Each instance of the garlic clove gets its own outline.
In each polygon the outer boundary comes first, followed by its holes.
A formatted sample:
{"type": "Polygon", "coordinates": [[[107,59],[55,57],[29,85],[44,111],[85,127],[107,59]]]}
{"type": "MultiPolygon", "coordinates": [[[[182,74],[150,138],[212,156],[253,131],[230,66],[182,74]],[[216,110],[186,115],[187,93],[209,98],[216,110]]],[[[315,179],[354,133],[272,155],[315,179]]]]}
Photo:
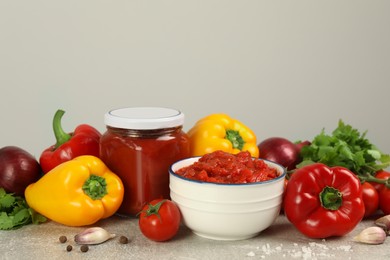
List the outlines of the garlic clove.
{"type": "Polygon", "coordinates": [[[390,235],[390,215],[385,215],[387,216],[384,216],[380,218],[375,221],[375,225],[377,225],[377,226],[382,228],[387,234],[388,235],[390,235]]]}
{"type": "Polygon", "coordinates": [[[93,227],[91,228],[85,229],[85,230],[78,234],[74,237],[74,241],[78,244],[86,245],[88,244],[92,245],[93,244],[99,244],[104,242],[116,236],[115,234],[112,234],[100,227],[93,227]]]}
{"type": "Polygon", "coordinates": [[[386,237],[386,233],[385,232],[382,228],[374,226],[373,227],[369,227],[365,229],[360,233],[356,236],[355,236],[353,240],[356,242],[358,242],[368,244],[381,244],[385,241],[386,237]]]}

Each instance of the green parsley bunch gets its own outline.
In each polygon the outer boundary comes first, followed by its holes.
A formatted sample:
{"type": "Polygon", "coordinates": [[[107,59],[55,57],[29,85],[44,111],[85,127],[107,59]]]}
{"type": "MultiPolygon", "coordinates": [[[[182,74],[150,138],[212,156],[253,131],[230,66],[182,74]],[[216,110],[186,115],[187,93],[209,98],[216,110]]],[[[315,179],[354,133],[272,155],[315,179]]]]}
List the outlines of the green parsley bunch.
{"type": "Polygon", "coordinates": [[[299,168],[317,162],[322,163],[330,167],[337,166],[345,167],[357,175],[361,180],[365,179],[367,175],[374,176],[377,171],[384,169],[390,166],[390,154],[384,154],[366,138],[367,131],[361,134],[358,130],[349,125],[345,124],[342,120],[339,120],[338,127],[333,131],[331,135],[326,134],[323,128],[320,134],[316,136],[310,145],[303,147],[300,154],[302,158],[302,162],[296,166],[299,168]]]}
{"type": "Polygon", "coordinates": [[[16,229],[20,227],[31,223],[38,224],[46,221],[46,218],[38,213],[28,206],[27,202],[23,197],[17,196],[11,193],[7,193],[3,188],[0,188],[0,230],[16,229]]]}

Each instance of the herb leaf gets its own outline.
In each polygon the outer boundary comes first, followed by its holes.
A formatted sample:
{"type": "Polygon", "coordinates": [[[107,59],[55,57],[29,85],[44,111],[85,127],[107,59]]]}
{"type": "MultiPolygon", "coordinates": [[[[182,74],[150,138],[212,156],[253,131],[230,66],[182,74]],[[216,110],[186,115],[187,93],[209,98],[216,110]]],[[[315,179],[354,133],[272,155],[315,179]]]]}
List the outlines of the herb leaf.
{"type": "Polygon", "coordinates": [[[381,153],[365,136],[366,136],[367,131],[361,134],[358,130],[349,125],[345,124],[342,120],[339,120],[338,127],[329,135],[325,133],[324,128],[319,135],[316,135],[310,146],[304,146],[301,151],[302,162],[296,166],[299,168],[312,163],[317,162],[323,163],[331,167],[336,166],[341,166],[347,168],[356,174],[362,176],[368,174],[374,175],[378,171],[386,168],[390,166],[390,155],[381,153]]]}
{"type": "Polygon", "coordinates": [[[0,198],[0,209],[3,210],[3,209],[5,210],[12,207],[12,206],[15,202],[15,198],[10,194],[6,194],[6,193],[1,197],[0,198]]]}
{"type": "Polygon", "coordinates": [[[34,209],[30,208],[24,198],[19,196],[15,196],[11,193],[7,193],[3,188],[0,188],[0,230],[4,230],[15,229],[20,227],[32,223],[37,224],[45,222],[46,218],[33,210],[34,209]]]}
{"type": "Polygon", "coordinates": [[[3,212],[1,212],[0,215],[0,229],[4,230],[11,229],[12,229],[14,225],[13,224],[13,218],[12,216],[8,216],[7,213],[3,212]]]}

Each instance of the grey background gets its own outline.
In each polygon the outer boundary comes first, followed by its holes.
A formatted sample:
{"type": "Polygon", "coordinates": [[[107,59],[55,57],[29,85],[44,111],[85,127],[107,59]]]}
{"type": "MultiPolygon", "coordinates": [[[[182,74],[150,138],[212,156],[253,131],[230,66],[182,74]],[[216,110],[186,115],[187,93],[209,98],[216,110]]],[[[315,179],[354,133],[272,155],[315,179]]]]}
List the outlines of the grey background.
{"type": "Polygon", "coordinates": [[[385,153],[390,153],[389,123],[390,37],[390,1],[220,1],[216,0],[198,1],[145,1],[119,0],[115,1],[89,0],[82,1],[28,0],[11,1],[0,0],[0,87],[1,131],[0,146],[18,145],[38,157],[42,150],[55,143],[50,123],[57,108],[66,110],[63,120],[64,130],[71,131],[80,123],[92,124],[101,131],[105,131],[103,116],[110,109],[127,106],[162,106],[180,109],[187,116],[184,127],[186,131],[200,118],[212,113],[223,112],[243,122],[255,132],[259,141],[272,136],[281,136],[292,140],[311,139],[324,128],[329,132],[336,128],[339,118],[362,131],[368,131],[368,138],[385,153]]]}

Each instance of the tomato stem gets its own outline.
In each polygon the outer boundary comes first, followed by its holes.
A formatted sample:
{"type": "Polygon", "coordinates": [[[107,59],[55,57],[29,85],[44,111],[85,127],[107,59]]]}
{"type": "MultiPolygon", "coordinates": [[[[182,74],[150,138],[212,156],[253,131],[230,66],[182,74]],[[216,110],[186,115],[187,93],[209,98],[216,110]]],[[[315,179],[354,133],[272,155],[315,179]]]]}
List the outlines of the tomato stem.
{"type": "Polygon", "coordinates": [[[162,205],[166,200],[166,199],[160,201],[159,202],[154,205],[153,206],[150,202],[148,205],[148,207],[146,211],[145,210],[145,214],[148,218],[148,216],[155,215],[160,219],[160,215],[159,212],[160,208],[162,205]]]}
{"type": "Polygon", "coordinates": [[[368,173],[364,175],[358,175],[359,179],[360,179],[361,183],[367,182],[371,182],[375,183],[382,184],[388,188],[390,189],[390,178],[388,179],[381,179],[377,178],[374,176],[368,173]]]}

